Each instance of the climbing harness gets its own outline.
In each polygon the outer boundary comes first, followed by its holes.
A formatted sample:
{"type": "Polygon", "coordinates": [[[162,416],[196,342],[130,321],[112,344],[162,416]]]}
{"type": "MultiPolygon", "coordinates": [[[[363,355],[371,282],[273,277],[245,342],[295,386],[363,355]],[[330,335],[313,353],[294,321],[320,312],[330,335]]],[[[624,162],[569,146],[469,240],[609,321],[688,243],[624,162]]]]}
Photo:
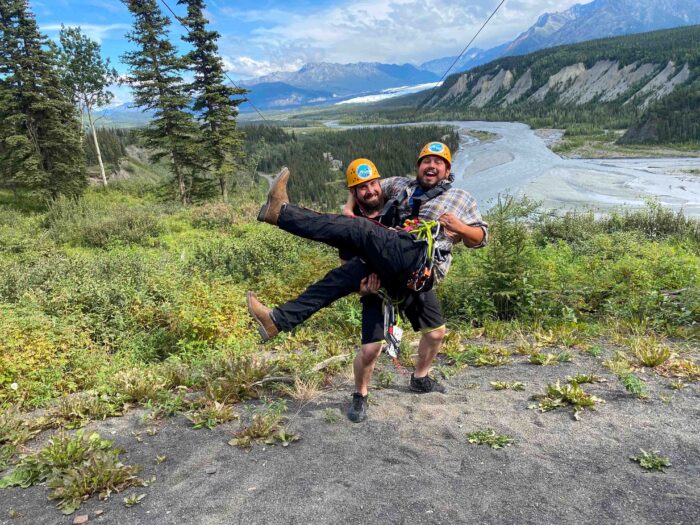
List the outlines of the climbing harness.
{"type": "Polygon", "coordinates": [[[422,260],[415,271],[410,275],[407,286],[410,290],[418,292],[428,288],[432,284],[433,268],[436,257],[436,245],[435,240],[439,234],[440,230],[440,223],[437,221],[426,221],[422,219],[407,219],[404,224],[402,231],[406,231],[414,237],[416,242],[426,242],[426,248],[422,260]]]}

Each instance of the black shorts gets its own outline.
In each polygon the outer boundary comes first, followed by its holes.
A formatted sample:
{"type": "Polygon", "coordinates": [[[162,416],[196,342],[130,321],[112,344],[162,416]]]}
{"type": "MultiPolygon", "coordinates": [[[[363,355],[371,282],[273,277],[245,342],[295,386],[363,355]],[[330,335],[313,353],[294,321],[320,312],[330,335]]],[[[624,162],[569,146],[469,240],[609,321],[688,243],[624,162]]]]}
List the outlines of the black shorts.
{"type": "MultiPolygon", "coordinates": [[[[410,322],[414,331],[427,332],[439,328],[445,324],[440,304],[434,289],[424,292],[416,292],[410,293],[399,307],[403,316],[410,322]]],[[[375,295],[368,295],[360,299],[363,306],[362,315],[362,344],[384,341],[384,316],[381,297],[375,295]]]]}

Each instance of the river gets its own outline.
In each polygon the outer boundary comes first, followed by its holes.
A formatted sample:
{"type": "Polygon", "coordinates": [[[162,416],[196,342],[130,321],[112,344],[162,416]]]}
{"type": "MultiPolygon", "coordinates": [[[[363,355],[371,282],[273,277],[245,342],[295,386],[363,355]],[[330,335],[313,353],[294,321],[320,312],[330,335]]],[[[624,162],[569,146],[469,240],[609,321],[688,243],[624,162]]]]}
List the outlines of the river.
{"type": "MultiPolygon", "coordinates": [[[[455,186],[467,190],[477,199],[482,209],[489,209],[501,194],[524,195],[542,202],[544,208],[558,210],[591,209],[597,212],[606,212],[623,207],[635,208],[644,206],[646,200],[655,199],[672,210],[682,210],[688,216],[700,217],[700,158],[684,157],[642,158],[574,159],[562,158],[550,150],[544,140],[525,124],[508,122],[448,121],[446,122],[414,123],[406,125],[442,124],[456,127],[460,133],[460,147],[454,157],[452,168],[455,178],[455,186]],[[467,134],[468,130],[484,131],[497,135],[494,140],[480,141],[467,134]]],[[[329,127],[346,127],[332,121],[325,124],[329,127]]]]}

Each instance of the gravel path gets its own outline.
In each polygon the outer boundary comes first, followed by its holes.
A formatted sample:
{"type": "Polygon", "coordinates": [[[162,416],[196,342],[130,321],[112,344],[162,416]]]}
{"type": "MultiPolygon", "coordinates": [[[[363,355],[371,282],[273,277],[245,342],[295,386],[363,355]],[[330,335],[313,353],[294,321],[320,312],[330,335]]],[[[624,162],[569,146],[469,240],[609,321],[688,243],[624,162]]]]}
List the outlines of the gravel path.
{"type": "MultiPolygon", "coordinates": [[[[153,424],[142,422],[139,411],[90,426],[125,449],[125,462],[144,465],[143,478],[157,478],[148,488],[129,489],[125,494],[146,494],[141,504],[126,509],[119,493],[102,502],[93,496],[75,515],[89,514],[91,523],[122,524],[238,523],[243,524],[289,523],[294,524],[380,523],[397,524],[519,524],[572,523],[697,524],[700,517],[700,395],[697,383],[678,391],[669,388],[670,380],[644,373],[651,399],[637,400],[601,365],[602,359],[574,351],[574,362],[548,366],[535,366],[519,355],[508,366],[467,368],[447,382],[449,393],[421,395],[408,392],[404,375],[389,389],[373,389],[368,421],[353,425],[344,416],[351,390],[349,378],[341,378],[311,402],[289,401],[291,426],[302,438],[288,447],[256,445],[249,453],[227,444],[240,422],[222,425],[212,430],[194,430],[183,416],[162,421],[155,436],[144,432],[153,424]],[[543,392],[546,384],[582,372],[602,375],[608,382],[584,385],[584,389],[607,401],[595,411],[583,411],[580,422],[573,419],[571,409],[542,413],[528,408],[531,395],[543,392]],[[499,450],[467,443],[466,433],[488,427],[515,438],[515,445],[499,450]],[[673,464],[665,473],[647,473],[628,458],[640,450],[660,450],[673,464]],[[525,391],[495,391],[489,383],[497,380],[526,382],[525,391]],[[166,462],[155,464],[156,455],[167,455],[166,462]],[[328,422],[329,411],[337,414],[337,422],[328,422]]],[[[47,487],[0,490],[0,524],[72,524],[73,517],[62,516],[47,499],[47,487]],[[10,508],[18,515],[8,519],[10,508]]],[[[383,359],[380,368],[390,372],[393,366],[383,359]]]]}

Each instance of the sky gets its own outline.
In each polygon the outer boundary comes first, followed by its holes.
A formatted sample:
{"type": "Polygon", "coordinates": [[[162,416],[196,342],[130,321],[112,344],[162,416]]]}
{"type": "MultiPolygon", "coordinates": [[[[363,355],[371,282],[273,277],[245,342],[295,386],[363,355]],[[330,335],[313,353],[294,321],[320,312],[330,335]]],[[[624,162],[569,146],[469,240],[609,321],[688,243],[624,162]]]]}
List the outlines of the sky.
{"type": "MultiPolygon", "coordinates": [[[[277,71],[295,71],[308,62],[375,62],[418,65],[429,60],[458,54],[501,0],[284,0],[207,0],[206,14],[212,28],[220,33],[219,48],[230,76],[237,81],[277,71]]],[[[125,36],[131,28],[132,19],[128,10],[121,0],[29,0],[42,32],[56,40],[61,26],[80,26],[87,35],[101,44],[103,55],[109,58],[121,75],[128,71],[119,57],[131,47],[125,36]]],[[[577,3],[587,3],[591,0],[506,0],[504,5],[479,36],[473,46],[486,49],[510,40],[529,27],[544,13],[562,11],[577,3]]],[[[179,43],[183,30],[175,20],[171,28],[171,40],[179,43]]],[[[186,9],[174,0],[164,0],[178,15],[184,16],[186,9]]],[[[158,0],[159,9],[167,12],[162,0],[158,0]]],[[[117,94],[117,99],[127,96],[125,91],[117,94]]]]}

